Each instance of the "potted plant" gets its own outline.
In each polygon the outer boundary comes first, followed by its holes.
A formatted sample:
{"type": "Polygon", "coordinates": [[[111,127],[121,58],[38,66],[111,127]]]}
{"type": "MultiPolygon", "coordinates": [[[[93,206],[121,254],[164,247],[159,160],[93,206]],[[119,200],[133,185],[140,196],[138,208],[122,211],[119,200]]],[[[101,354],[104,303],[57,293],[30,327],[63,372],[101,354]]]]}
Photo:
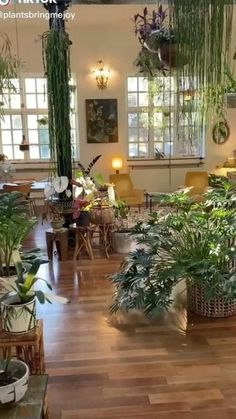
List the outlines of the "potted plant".
{"type": "Polygon", "coordinates": [[[131,229],[129,228],[128,219],[129,209],[125,202],[121,200],[117,200],[114,205],[115,213],[115,229],[113,233],[113,247],[115,252],[123,254],[129,253],[132,249],[132,247],[134,240],[130,233],[131,229]]]}
{"type": "MultiPolygon", "coordinates": [[[[51,285],[43,279],[36,276],[40,265],[40,261],[36,260],[31,267],[28,273],[24,274],[23,270],[23,266],[21,262],[16,263],[17,279],[15,284],[10,284],[11,291],[6,294],[1,298],[2,322],[3,330],[9,333],[25,333],[35,328],[36,324],[36,298],[40,304],[44,304],[46,301],[50,303],[54,301],[61,303],[66,303],[69,301],[65,298],[46,293],[40,290],[35,289],[35,285],[38,280],[44,281],[49,289],[52,290],[51,285]]],[[[5,286],[6,280],[0,277],[0,282],[5,286]]]]}
{"type": "Polygon", "coordinates": [[[234,266],[235,262],[236,250],[235,241],[236,231],[235,186],[226,181],[221,188],[206,192],[204,201],[200,203],[192,203],[187,196],[184,204],[182,193],[180,206],[178,202],[178,195],[170,201],[175,202],[176,211],[164,215],[160,213],[152,213],[148,221],[139,223],[133,228],[132,233],[139,244],[145,245],[143,249],[138,248],[129,254],[122,266],[121,271],[113,275],[111,279],[116,288],[113,304],[111,308],[112,313],[121,308],[128,311],[132,309],[140,309],[149,315],[156,315],[168,309],[173,301],[173,291],[176,285],[182,281],[187,285],[187,300],[189,309],[200,315],[211,317],[223,317],[236,314],[236,270],[234,266]]]}
{"type": "Polygon", "coordinates": [[[78,198],[74,200],[73,207],[73,220],[75,220],[77,225],[80,226],[88,226],[90,222],[90,218],[91,202],[90,202],[86,199],[80,198],[78,198]]]}
{"type": "Polygon", "coordinates": [[[14,283],[16,276],[16,272],[14,262],[19,259],[19,250],[23,241],[32,230],[37,222],[37,218],[29,218],[29,208],[28,203],[21,193],[17,192],[13,192],[9,193],[0,194],[0,242],[1,246],[0,251],[0,277],[5,278],[5,287],[7,287],[8,282],[14,283]]]}
{"type": "Polygon", "coordinates": [[[58,207],[56,206],[51,202],[50,201],[47,205],[47,211],[48,209],[50,223],[53,230],[57,231],[62,229],[65,222],[64,218],[58,207]]]}
{"type": "Polygon", "coordinates": [[[27,365],[23,362],[19,360],[7,358],[0,360],[0,405],[8,403],[16,403],[22,399],[26,392],[28,388],[29,376],[29,369],[27,365]]]}
{"type": "Polygon", "coordinates": [[[157,9],[155,9],[149,14],[147,6],[143,10],[143,14],[135,14],[133,19],[135,26],[135,34],[138,38],[140,44],[150,52],[154,54],[158,54],[159,62],[157,64],[160,69],[167,67],[172,67],[176,68],[185,64],[182,56],[178,52],[176,34],[168,19],[167,10],[163,10],[162,4],[157,9]]]}

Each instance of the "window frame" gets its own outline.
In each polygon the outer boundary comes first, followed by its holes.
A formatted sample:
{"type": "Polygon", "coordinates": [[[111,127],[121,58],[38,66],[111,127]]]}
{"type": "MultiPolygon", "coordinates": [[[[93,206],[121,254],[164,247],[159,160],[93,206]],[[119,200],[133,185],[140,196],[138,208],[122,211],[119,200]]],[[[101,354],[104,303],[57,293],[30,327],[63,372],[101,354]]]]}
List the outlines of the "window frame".
{"type": "MultiPolygon", "coordinates": [[[[45,79],[44,73],[22,73],[20,77],[15,78],[19,80],[19,85],[20,103],[21,107],[18,109],[4,108],[4,112],[3,117],[4,119],[4,114],[12,116],[13,115],[17,115],[22,116],[22,133],[26,134],[27,139],[29,131],[28,122],[28,116],[33,115],[42,116],[48,116],[48,106],[45,108],[27,108],[26,103],[26,96],[25,79],[29,79],[31,78],[36,79],[41,78],[45,79]]],[[[74,86],[74,107],[73,111],[74,117],[74,128],[71,128],[71,132],[73,132],[75,136],[75,153],[74,160],[77,160],[79,157],[79,140],[78,117],[78,109],[77,86],[77,81],[74,73],[72,73],[71,78],[73,82],[72,86],[74,86]]],[[[38,158],[34,159],[30,158],[30,154],[29,150],[25,150],[27,151],[22,151],[23,157],[22,159],[18,159],[14,158],[9,160],[17,164],[23,163],[34,164],[44,164],[48,165],[50,163],[50,159],[38,158]]],[[[2,136],[2,130],[0,125],[0,153],[4,152],[3,151],[2,136]]],[[[31,143],[31,145],[38,145],[40,148],[40,142],[36,144],[31,143]]],[[[11,146],[14,147],[14,143],[11,143],[11,146]]],[[[37,90],[35,94],[37,95],[37,90]]],[[[11,131],[12,133],[12,126],[11,131]]]]}
{"type": "MultiPolygon", "coordinates": [[[[201,159],[199,160],[204,160],[205,154],[206,132],[206,126],[203,127],[201,141],[198,154],[188,154],[180,153],[177,148],[178,132],[179,125],[178,120],[181,114],[180,111],[181,106],[180,101],[180,97],[175,90],[173,94],[174,98],[174,103],[171,107],[167,105],[163,105],[159,106],[154,104],[154,101],[146,106],[139,106],[139,92],[143,93],[145,91],[139,89],[139,81],[137,81],[137,90],[132,91],[137,94],[137,106],[129,106],[128,100],[129,98],[129,93],[133,92],[128,89],[128,79],[133,77],[139,79],[148,79],[148,78],[139,74],[126,74],[125,79],[125,89],[126,111],[126,123],[127,145],[127,157],[128,161],[134,161],[143,160],[141,161],[159,160],[155,155],[155,143],[159,143],[154,138],[154,129],[155,127],[152,122],[148,121],[148,139],[146,142],[148,145],[148,154],[145,156],[139,154],[136,156],[130,156],[129,147],[131,143],[137,144],[138,148],[140,144],[139,135],[137,142],[133,141],[129,141],[129,131],[130,127],[128,121],[129,114],[148,113],[152,120],[154,112],[158,113],[158,108],[161,113],[167,111],[173,113],[173,126],[170,122],[168,126],[173,128],[173,137],[171,137],[170,141],[163,141],[163,145],[169,143],[171,148],[174,150],[172,154],[166,152],[165,155],[161,160],[184,160],[182,161],[201,159]]],[[[147,94],[149,95],[150,88],[148,87],[147,94]]],[[[137,124],[137,130],[141,127],[137,124]]],[[[174,89],[177,89],[175,83],[174,89]]]]}

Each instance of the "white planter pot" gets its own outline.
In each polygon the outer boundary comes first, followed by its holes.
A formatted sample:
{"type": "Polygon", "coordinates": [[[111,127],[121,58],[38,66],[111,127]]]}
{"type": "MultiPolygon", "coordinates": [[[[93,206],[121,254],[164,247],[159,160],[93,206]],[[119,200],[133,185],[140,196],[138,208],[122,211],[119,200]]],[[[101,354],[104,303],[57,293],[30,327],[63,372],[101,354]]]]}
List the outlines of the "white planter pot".
{"type": "Polygon", "coordinates": [[[13,372],[13,377],[17,380],[10,384],[3,386],[0,385],[0,405],[12,402],[16,403],[22,399],[26,392],[28,388],[29,375],[29,371],[28,367],[24,362],[17,360],[11,360],[10,363],[9,370],[13,372]]]}
{"type": "Polygon", "coordinates": [[[118,231],[113,233],[113,247],[115,251],[115,252],[119,253],[124,254],[128,253],[134,250],[134,245],[135,243],[133,239],[129,234],[128,232],[124,232],[120,231],[119,233],[118,231]]]}
{"type": "Polygon", "coordinates": [[[11,296],[2,301],[1,305],[2,325],[5,332],[12,333],[20,334],[26,333],[35,328],[36,324],[36,301],[35,297],[32,301],[24,304],[19,303],[19,301],[16,296],[11,296]]]}

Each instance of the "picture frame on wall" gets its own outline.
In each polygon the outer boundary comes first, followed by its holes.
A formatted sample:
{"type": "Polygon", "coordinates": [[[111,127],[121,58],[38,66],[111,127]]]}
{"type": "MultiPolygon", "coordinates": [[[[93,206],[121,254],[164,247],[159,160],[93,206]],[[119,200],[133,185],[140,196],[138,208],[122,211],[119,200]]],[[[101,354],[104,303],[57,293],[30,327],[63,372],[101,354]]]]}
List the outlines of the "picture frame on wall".
{"type": "Polygon", "coordinates": [[[114,143],[118,142],[118,128],[117,105],[117,99],[85,99],[86,113],[87,139],[87,143],[114,143]]]}

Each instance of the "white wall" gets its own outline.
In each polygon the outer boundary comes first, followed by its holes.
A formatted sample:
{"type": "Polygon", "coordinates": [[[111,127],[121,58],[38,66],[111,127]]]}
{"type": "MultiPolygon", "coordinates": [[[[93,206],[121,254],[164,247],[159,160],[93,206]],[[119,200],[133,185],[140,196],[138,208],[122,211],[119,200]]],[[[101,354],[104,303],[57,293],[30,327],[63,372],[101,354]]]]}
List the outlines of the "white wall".
{"type": "MultiPolygon", "coordinates": [[[[102,172],[107,176],[112,173],[111,160],[113,156],[120,155],[126,158],[127,142],[126,102],[125,97],[127,75],[134,73],[135,69],[133,62],[139,50],[138,42],[133,33],[133,24],[131,19],[136,12],[141,10],[141,6],[96,6],[73,6],[68,10],[76,14],[75,19],[67,23],[67,29],[73,44],[71,48],[71,60],[72,72],[76,74],[78,93],[79,129],[80,145],[80,159],[84,165],[99,153],[103,155],[96,167],[95,171],[102,172]],[[110,144],[86,144],[85,98],[118,98],[118,118],[119,142],[110,144]],[[112,70],[112,75],[107,90],[102,91],[97,88],[96,83],[91,74],[91,70],[101,58],[112,70]]],[[[215,171],[217,165],[221,165],[236,147],[236,109],[228,111],[228,120],[231,132],[229,140],[224,145],[216,146],[211,139],[211,130],[209,130],[206,147],[206,157],[204,166],[199,169],[191,168],[174,168],[170,171],[166,168],[134,169],[131,174],[136,185],[153,191],[160,190],[173,190],[178,186],[183,184],[186,170],[200,170],[215,171]]],[[[40,35],[48,28],[48,21],[41,19],[17,19],[20,43],[20,56],[24,63],[24,73],[43,73],[40,35]]],[[[13,50],[15,50],[15,21],[8,19],[1,22],[1,30],[6,32],[11,38],[13,50]]],[[[43,10],[41,6],[35,5],[28,6],[24,5],[18,6],[16,11],[23,10],[43,10]]],[[[13,6],[9,6],[5,9],[13,10],[13,6]]],[[[42,174],[37,175],[42,178],[42,174]]]]}

